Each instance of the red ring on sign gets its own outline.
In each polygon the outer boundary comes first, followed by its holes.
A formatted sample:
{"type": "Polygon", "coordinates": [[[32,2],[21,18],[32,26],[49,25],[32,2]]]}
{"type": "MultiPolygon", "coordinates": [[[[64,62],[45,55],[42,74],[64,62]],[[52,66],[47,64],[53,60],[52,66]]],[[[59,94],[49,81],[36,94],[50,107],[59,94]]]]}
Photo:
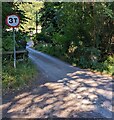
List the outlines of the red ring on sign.
{"type": "Polygon", "coordinates": [[[20,17],[16,14],[11,14],[7,16],[5,21],[8,26],[14,28],[19,26],[20,22],[20,17]],[[8,24],[8,17],[12,15],[14,15],[18,17],[19,21],[19,22],[16,26],[12,26],[8,24]]]}

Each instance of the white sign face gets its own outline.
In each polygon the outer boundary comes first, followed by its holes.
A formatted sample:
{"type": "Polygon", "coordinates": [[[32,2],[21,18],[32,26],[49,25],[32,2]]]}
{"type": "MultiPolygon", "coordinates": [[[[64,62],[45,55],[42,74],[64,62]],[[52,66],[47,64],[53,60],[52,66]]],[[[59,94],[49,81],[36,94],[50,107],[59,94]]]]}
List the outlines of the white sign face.
{"type": "Polygon", "coordinates": [[[6,24],[11,27],[17,27],[19,25],[20,21],[19,17],[16,15],[15,14],[7,16],[6,20],[6,24]]]}

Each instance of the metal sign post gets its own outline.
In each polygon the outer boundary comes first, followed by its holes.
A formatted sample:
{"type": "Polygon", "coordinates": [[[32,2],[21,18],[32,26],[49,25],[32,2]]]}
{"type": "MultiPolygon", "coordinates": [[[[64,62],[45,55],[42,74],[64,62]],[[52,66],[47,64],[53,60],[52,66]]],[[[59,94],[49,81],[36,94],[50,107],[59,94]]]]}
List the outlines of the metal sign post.
{"type": "Polygon", "coordinates": [[[13,34],[14,48],[14,68],[16,68],[16,47],[15,34],[15,27],[19,27],[18,26],[20,22],[20,19],[18,15],[14,14],[10,14],[12,15],[8,15],[6,19],[6,23],[8,26],[13,28],[13,34]]]}
{"type": "Polygon", "coordinates": [[[15,34],[15,29],[13,27],[13,35],[14,47],[14,68],[16,68],[16,47],[15,34]]]}

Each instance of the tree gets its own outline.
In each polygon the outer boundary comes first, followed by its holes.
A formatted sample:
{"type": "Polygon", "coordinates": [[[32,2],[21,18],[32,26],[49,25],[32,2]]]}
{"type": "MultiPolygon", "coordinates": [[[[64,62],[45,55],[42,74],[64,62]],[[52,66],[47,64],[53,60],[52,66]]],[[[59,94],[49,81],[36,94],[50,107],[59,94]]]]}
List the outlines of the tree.
{"type": "MultiPolygon", "coordinates": [[[[6,17],[11,14],[18,14],[21,20],[20,21],[20,27],[24,26],[22,25],[25,24],[25,23],[28,19],[29,18],[25,16],[25,12],[24,11],[19,9],[18,6],[18,4],[11,2],[2,2],[2,26],[4,31],[7,27],[8,29],[8,27],[5,22],[6,17]]],[[[20,4],[21,4],[21,3],[20,2],[20,4]]]]}
{"type": "MultiPolygon", "coordinates": [[[[25,12],[23,11],[18,9],[18,5],[12,2],[3,2],[2,5],[2,28],[3,26],[2,33],[2,42],[3,44],[2,45],[3,51],[13,51],[13,44],[12,35],[12,31],[8,31],[5,29],[10,28],[6,25],[5,21],[6,17],[11,14],[18,14],[20,17],[21,18],[20,22],[20,26],[21,28],[24,23],[25,25],[25,20],[26,22],[28,18],[26,17],[25,16],[25,12]]],[[[16,41],[20,40],[22,36],[19,36],[17,40],[16,38],[16,41]]],[[[17,35],[16,37],[17,39],[18,34],[15,35],[17,35]]],[[[22,31],[19,32],[22,33],[22,31]]]]}
{"type": "Polygon", "coordinates": [[[15,3],[16,6],[18,10],[20,10],[24,12],[25,13],[25,17],[30,19],[26,20],[28,21],[25,20],[25,24],[22,24],[22,27],[19,29],[23,30],[24,28],[24,31],[29,32],[30,32],[31,28],[33,30],[35,30],[36,24],[36,11],[40,11],[38,10],[41,9],[43,7],[43,3],[41,2],[26,2],[22,3],[24,2],[20,3],[16,2],[18,3],[15,3]]]}
{"type": "Polygon", "coordinates": [[[86,68],[88,67],[92,67],[96,62],[105,60],[108,53],[113,51],[113,49],[111,49],[111,39],[114,33],[113,28],[114,30],[114,21],[113,23],[114,15],[114,2],[112,3],[93,3],[95,2],[87,3],[63,3],[57,2],[59,3],[45,3],[43,8],[40,12],[42,15],[40,19],[42,27],[43,27],[43,33],[48,35],[51,36],[52,42],[57,46],[62,46],[62,48],[65,53],[71,60],[71,57],[79,64],[86,68]],[[72,51],[71,53],[71,49],[73,49],[72,51]]]}

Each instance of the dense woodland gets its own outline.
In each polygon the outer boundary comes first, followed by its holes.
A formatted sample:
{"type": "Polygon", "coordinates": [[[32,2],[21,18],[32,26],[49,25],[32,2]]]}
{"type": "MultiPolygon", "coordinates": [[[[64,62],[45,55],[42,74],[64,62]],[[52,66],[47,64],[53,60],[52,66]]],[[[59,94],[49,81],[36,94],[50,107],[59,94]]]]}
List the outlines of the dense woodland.
{"type": "Polygon", "coordinates": [[[79,66],[83,68],[89,68],[103,72],[104,70],[109,71],[114,72],[114,41],[114,3],[86,3],[66,3],[63,2],[59,3],[45,3],[43,8],[41,9],[39,13],[40,19],[40,23],[42,27],[42,31],[41,33],[36,35],[37,39],[36,37],[36,45],[38,40],[39,44],[40,42],[44,41],[44,43],[47,43],[44,48],[44,44],[43,46],[35,47],[39,50],[43,50],[43,51],[60,58],[77,66],[79,66]]]}

